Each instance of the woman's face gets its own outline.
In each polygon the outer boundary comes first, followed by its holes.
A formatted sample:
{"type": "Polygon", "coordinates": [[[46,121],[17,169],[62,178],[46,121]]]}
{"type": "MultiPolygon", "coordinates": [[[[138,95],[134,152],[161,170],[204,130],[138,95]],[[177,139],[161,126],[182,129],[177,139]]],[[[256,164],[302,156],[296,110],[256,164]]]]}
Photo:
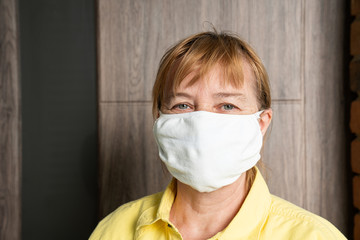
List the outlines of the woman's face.
{"type": "Polygon", "coordinates": [[[258,111],[258,103],[254,87],[255,79],[248,63],[245,62],[243,66],[244,82],[241,88],[238,88],[230,84],[223,81],[221,67],[218,65],[214,67],[211,71],[200,79],[193,85],[189,86],[189,84],[194,74],[189,74],[181,83],[174,93],[169,93],[165,96],[165,100],[161,110],[163,113],[172,114],[185,113],[195,111],[204,111],[227,114],[251,114],[258,111]]]}

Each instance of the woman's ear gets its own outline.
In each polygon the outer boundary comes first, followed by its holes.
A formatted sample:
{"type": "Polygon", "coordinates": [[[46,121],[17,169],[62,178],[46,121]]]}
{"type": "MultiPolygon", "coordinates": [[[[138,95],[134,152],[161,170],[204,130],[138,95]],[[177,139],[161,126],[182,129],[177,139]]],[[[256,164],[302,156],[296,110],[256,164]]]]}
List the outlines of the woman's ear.
{"type": "Polygon", "coordinates": [[[271,122],[272,118],[272,109],[270,108],[265,110],[261,113],[259,120],[259,123],[262,134],[264,136],[271,122]]]}

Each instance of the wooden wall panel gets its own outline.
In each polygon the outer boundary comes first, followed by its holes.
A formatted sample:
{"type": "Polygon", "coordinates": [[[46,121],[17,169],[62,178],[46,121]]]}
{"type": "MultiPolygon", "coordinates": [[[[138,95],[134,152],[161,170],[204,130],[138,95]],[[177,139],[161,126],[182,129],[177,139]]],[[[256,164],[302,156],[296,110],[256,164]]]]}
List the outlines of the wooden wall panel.
{"type": "Polygon", "coordinates": [[[251,1],[250,9],[249,34],[249,41],[255,48],[262,59],[267,69],[271,83],[272,98],[285,100],[294,99],[298,100],[303,98],[301,78],[302,64],[302,40],[303,32],[302,15],[304,11],[302,1],[297,0],[281,1],[255,0],[257,1],[251,1]]]}
{"type": "Polygon", "coordinates": [[[9,240],[17,240],[21,238],[21,222],[20,215],[21,211],[20,184],[21,162],[21,134],[20,93],[19,64],[18,17],[17,1],[7,0],[0,0],[0,239],[9,240]]]}
{"type": "Polygon", "coordinates": [[[306,195],[305,180],[305,173],[306,167],[304,159],[304,121],[302,113],[303,110],[301,101],[295,102],[284,102],[274,102],[272,107],[274,113],[272,123],[265,141],[264,154],[263,161],[265,165],[263,172],[269,186],[270,192],[291,202],[300,206],[304,206],[306,195]]]}
{"type": "Polygon", "coordinates": [[[152,130],[153,123],[150,103],[128,103],[124,104],[112,103],[100,104],[100,157],[101,161],[100,166],[100,211],[103,217],[120,205],[129,201],[163,190],[166,186],[171,177],[165,173],[162,168],[161,161],[158,157],[157,146],[153,137],[152,130]]]}
{"type": "Polygon", "coordinates": [[[166,49],[184,37],[197,32],[211,29],[211,25],[205,22],[210,22],[219,30],[230,30],[237,33],[246,40],[259,49],[259,54],[269,66],[269,73],[273,80],[272,88],[274,99],[299,99],[301,95],[301,66],[300,62],[301,18],[301,1],[292,0],[283,5],[279,0],[276,5],[265,0],[257,1],[243,0],[221,1],[198,1],[154,0],[150,1],[138,0],[101,0],[99,4],[99,61],[99,73],[100,79],[109,79],[105,81],[100,81],[100,101],[151,101],[151,91],[159,61],[166,49]]]}
{"type": "Polygon", "coordinates": [[[343,77],[345,61],[343,52],[344,48],[345,14],[345,1],[333,1],[321,0],[314,1],[306,0],[305,27],[306,31],[305,40],[305,65],[304,74],[305,80],[304,84],[305,96],[304,115],[306,124],[305,135],[306,152],[305,150],[307,198],[306,208],[328,219],[345,232],[349,224],[348,217],[349,191],[346,180],[348,175],[347,169],[349,164],[349,159],[346,159],[345,132],[349,130],[344,121],[344,108],[343,85],[344,81],[343,77]]]}

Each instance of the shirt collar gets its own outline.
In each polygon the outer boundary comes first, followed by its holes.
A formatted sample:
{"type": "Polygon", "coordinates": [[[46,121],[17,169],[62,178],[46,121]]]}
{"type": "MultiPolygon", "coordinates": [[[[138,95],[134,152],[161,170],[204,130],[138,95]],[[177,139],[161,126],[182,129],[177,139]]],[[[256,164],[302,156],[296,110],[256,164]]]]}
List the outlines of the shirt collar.
{"type": "Polygon", "coordinates": [[[176,179],[173,178],[169,184],[164,192],[159,205],[157,209],[151,208],[145,210],[140,216],[137,222],[136,230],[137,228],[137,230],[143,226],[152,224],[161,219],[163,221],[167,223],[169,223],[170,210],[175,199],[176,193],[176,179]]]}
{"type": "Polygon", "coordinates": [[[157,218],[164,220],[164,221],[169,222],[170,211],[172,206],[175,199],[177,188],[177,183],[175,178],[173,178],[165,191],[160,203],[159,208],[157,214],[157,218]]]}
{"type": "MultiPolygon", "coordinates": [[[[249,236],[258,236],[267,217],[271,202],[271,196],[268,188],[259,170],[256,167],[256,177],[246,198],[238,213],[226,228],[215,236],[219,239],[231,239],[234,235],[238,238],[245,238],[249,236]]],[[[144,211],[139,218],[137,224],[137,230],[143,226],[152,224],[160,220],[164,221],[165,223],[169,223],[169,219],[170,211],[176,195],[176,180],[173,178],[163,194],[161,201],[157,210],[153,208],[150,208],[144,211]]]]}

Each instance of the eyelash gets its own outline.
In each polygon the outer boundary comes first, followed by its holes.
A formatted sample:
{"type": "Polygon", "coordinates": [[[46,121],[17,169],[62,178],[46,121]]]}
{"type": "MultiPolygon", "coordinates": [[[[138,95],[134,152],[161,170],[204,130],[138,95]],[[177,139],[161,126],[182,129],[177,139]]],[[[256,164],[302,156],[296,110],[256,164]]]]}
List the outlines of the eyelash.
{"type": "MultiPolygon", "coordinates": [[[[187,109],[191,107],[189,104],[183,103],[179,103],[181,104],[177,104],[172,107],[172,109],[186,110],[187,109]],[[181,109],[180,106],[181,106],[184,105],[188,107],[185,109],[181,109]]],[[[227,110],[223,109],[223,110],[228,111],[235,109],[239,109],[239,108],[232,104],[227,103],[224,103],[220,104],[220,107],[223,108],[226,106],[231,106],[231,109],[227,110]]]]}
{"type": "MultiPolygon", "coordinates": [[[[229,106],[231,107],[230,111],[231,110],[235,108],[237,107],[231,104],[223,104],[222,107],[229,106]]],[[[224,108],[224,110],[225,110],[225,109],[224,108]]]]}
{"type": "Polygon", "coordinates": [[[178,104],[172,107],[172,109],[173,109],[177,108],[181,110],[186,110],[184,109],[180,109],[179,107],[182,105],[187,105],[185,106],[190,107],[189,104],[181,103],[182,104],[178,104]]]}

